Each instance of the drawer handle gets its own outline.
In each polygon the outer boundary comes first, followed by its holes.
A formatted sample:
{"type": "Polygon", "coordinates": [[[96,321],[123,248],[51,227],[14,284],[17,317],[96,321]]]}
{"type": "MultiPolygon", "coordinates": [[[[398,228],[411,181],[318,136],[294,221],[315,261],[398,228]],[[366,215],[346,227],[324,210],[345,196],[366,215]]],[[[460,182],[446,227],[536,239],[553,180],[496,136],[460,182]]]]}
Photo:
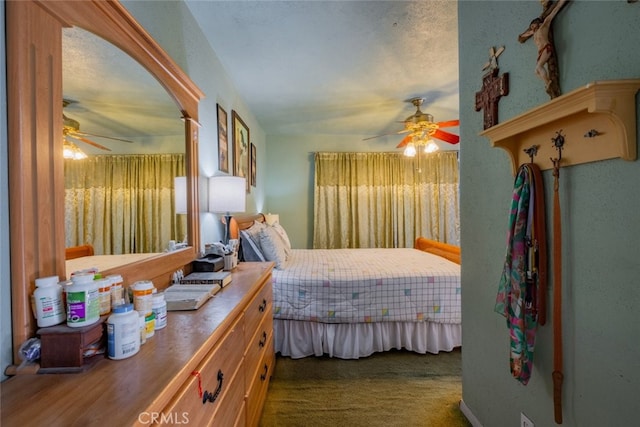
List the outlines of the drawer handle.
{"type": "Polygon", "coordinates": [[[262,338],[259,342],[259,346],[260,348],[264,347],[266,343],[267,335],[266,331],[263,331],[262,338]]]}
{"type": "Polygon", "coordinates": [[[264,312],[266,308],[267,303],[266,299],[263,299],[262,303],[258,308],[259,312],[264,312]]]}
{"type": "Polygon", "coordinates": [[[219,370],[217,376],[218,384],[216,390],[212,393],[209,392],[205,390],[203,397],[203,404],[204,404],[208,401],[212,403],[217,399],[222,389],[223,381],[223,374],[221,370],[219,370]]]}
{"type": "Polygon", "coordinates": [[[265,381],[265,380],[267,377],[268,370],[268,366],[266,363],[264,366],[264,373],[260,375],[260,377],[261,381],[265,381]]]}

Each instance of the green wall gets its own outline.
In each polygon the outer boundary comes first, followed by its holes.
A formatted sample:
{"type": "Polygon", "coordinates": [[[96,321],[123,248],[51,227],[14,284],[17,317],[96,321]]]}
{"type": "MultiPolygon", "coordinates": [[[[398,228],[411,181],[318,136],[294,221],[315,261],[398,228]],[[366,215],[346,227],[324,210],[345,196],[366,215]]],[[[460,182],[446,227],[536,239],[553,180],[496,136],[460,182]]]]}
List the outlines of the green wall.
{"type": "MultiPolygon", "coordinates": [[[[537,426],[554,426],[552,394],[552,322],[538,330],[533,376],[527,386],[520,385],[509,373],[509,338],[505,319],[493,311],[497,287],[504,260],[508,212],[513,180],[506,151],[491,148],[487,139],[478,135],[482,128],[482,113],[474,111],[475,93],[481,88],[482,66],[488,59],[488,48],[505,45],[506,49],[499,59],[500,72],[509,72],[510,93],[500,101],[500,122],[515,116],[550,100],[533,72],[537,51],[531,40],[521,45],[516,38],[542,10],[539,1],[461,1],[459,7],[461,144],[461,199],[463,299],[463,401],[482,425],[495,427],[520,425],[520,413],[524,412],[537,426]]],[[[569,167],[561,171],[563,239],[563,320],[565,377],[563,398],[565,426],[621,426],[638,425],[636,416],[640,375],[637,338],[640,334],[640,325],[636,320],[637,306],[640,301],[640,266],[635,252],[640,229],[637,213],[640,209],[640,163],[616,159],[569,167]]],[[[561,85],[564,93],[596,80],[640,78],[640,4],[623,1],[574,1],[568,5],[555,20],[555,37],[560,61],[561,85]]],[[[549,224],[552,217],[552,177],[548,170],[544,174],[549,224]]]]}

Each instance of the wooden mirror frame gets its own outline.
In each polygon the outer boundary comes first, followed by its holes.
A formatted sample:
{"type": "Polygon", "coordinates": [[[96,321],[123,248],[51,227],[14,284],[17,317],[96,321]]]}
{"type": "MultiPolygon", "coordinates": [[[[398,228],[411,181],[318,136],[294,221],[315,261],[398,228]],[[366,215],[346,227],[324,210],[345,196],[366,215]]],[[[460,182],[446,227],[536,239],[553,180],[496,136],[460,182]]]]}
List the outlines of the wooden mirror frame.
{"type": "Polygon", "coordinates": [[[6,0],[8,129],[9,197],[11,264],[12,323],[14,363],[18,361],[18,351],[21,344],[35,334],[36,323],[31,311],[30,300],[36,278],[55,275],[65,279],[64,180],[64,167],[62,151],[62,28],[76,26],[93,33],[114,44],[135,59],[154,76],[176,102],[185,122],[185,161],[187,180],[187,202],[188,206],[187,229],[190,247],[113,269],[124,276],[126,283],[144,279],[153,280],[157,287],[164,287],[169,283],[172,273],[190,263],[199,253],[198,170],[198,104],[203,95],[199,89],[121,4],[112,0],[70,1],[6,0]]]}

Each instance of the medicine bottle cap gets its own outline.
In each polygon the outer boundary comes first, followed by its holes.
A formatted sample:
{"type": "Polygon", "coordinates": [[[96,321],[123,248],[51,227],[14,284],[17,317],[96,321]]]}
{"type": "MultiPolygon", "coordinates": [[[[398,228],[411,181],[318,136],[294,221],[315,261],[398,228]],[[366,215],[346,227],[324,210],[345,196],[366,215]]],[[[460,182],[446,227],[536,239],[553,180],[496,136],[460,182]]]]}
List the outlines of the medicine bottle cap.
{"type": "Polygon", "coordinates": [[[58,276],[48,276],[50,277],[37,278],[35,281],[35,285],[38,287],[46,287],[56,285],[58,284],[59,278],[58,276]]]}
{"type": "Polygon", "coordinates": [[[94,278],[94,274],[92,273],[77,273],[79,274],[75,274],[71,277],[71,281],[75,284],[82,284],[89,283],[93,282],[94,278]]]}
{"type": "Polygon", "coordinates": [[[115,306],[113,309],[113,313],[117,314],[130,312],[133,311],[133,304],[129,303],[115,306]]]}

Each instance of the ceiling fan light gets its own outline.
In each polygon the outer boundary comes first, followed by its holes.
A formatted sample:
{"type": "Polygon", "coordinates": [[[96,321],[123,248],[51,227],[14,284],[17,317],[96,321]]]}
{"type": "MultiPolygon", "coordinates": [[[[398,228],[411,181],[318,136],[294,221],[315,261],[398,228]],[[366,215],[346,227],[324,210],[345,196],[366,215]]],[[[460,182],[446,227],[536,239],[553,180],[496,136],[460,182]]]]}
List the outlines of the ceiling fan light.
{"type": "Polygon", "coordinates": [[[424,152],[427,153],[431,153],[435,152],[439,150],[439,146],[432,140],[429,140],[425,146],[424,148],[424,152]]]}
{"type": "Polygon", "coordinates": [[[415,145],[413,142],[409,142],[406,147],[403,153],[405,156],[410,157],[415,157],[416,153],[417,153],[415,145]]]}
{"type": "Polygon", "coordinates": [[[65,159],[69,159],[80,160],[88,157],[78,146],[65,140],[63,144],[63,156],[65,159]]]}

